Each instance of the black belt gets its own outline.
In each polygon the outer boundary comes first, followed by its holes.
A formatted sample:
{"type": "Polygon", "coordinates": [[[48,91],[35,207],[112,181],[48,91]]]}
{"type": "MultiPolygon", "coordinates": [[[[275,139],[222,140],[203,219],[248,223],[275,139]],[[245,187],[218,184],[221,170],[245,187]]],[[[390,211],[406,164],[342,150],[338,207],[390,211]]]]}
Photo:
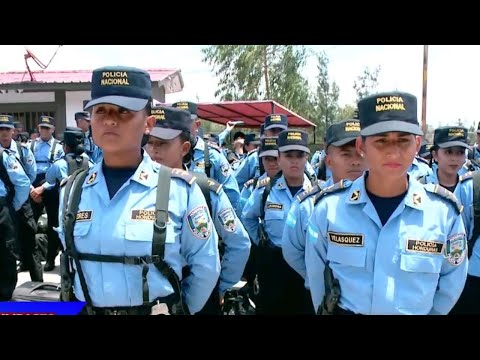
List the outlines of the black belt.
{"type": "Polygon", "coordinates": [[[93,307],[94,315],[150,315],[152,307],[148,306],[135,306],[133,307],[107,307],[103,308],[97,307],[93,307]]]}
{"type": "Polygon", "coordinates": [[[5,197],[0,197],[0,206],[2,206],[7,205],[7,201],[5,197]]]}

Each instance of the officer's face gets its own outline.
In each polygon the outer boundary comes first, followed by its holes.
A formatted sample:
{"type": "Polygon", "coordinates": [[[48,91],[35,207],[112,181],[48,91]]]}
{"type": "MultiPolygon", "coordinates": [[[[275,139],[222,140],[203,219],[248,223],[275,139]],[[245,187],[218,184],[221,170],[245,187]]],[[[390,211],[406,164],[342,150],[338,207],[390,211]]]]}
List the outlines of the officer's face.
{"type": "Polygon", "coordinates": [[[307,157],[307,153],[301,151],[295,150],[284,152],[279,153],[279,166],[286,178],[294,178],[303,177],[304,170],[307,157]]]}
{"type": "Polygon", "coordinates": [[[261,157],[261,160],[268,177],[272,177],[276,175],[279,171],[280,169],[277,157],[269,156],[263,156],[265,157],[261,157]]]}
{"type": "Polygon", "coordinates": [[[148,125],[155,121],[153,116],[148,116],[144,110],[136,112],[115,105],[107,104],[100,104],[94,106],[92,110],[91,121],[93,140],[106,153],[113,153],[133,151],[138,151],[141,145],[143,135],[147,130],[148,125]]]}
{"type": "Polygon", "coordinates": [[[271,128],[273,129],[265,130],[264,135],[266,137],[278,137],[278,134],[284,129],[280,128],[271,128]]]}
{"type": "Polygon", "coordinates": [[[182,168],[182,161],[184,156],[189,152],[191,145],[189,141],[183,142],[179,136],[170,140],[161,139],[153,136],[150,136],[145,148],[147,152],[153,160],[163,165],[174,168],[182,168]]]}
{"type": "Polygon", "coordinates": [[[353,181],[362,175],[367,168],[365,159],[360,156],[355,147],[354,142],[340,147],[329,145],[327,154],[325,158],[326,164],[332,172],[334,182],[338,182],[342,179],[349,179],[353,181]]]}
{"type": "Polygon", "coordinates": [[[415,156],[421,145],[421,137],[401,132],[391,132],[367,137],[364,142],[359,136],[356,142],[357,151],[361,154],[363,153],[370,173],[377,173],[384,177],[396,177],[403,176],[411,165],[415,156]]]}
{"type": "Polygon", "coordinates": [[[461,147],[450,147],[443,149],[441,148],[436,151],[433,151],[432,153],[434,160],[438,163],[438,167],[439,171],[451,176],[456,175],[464,163],[466,159],[465,148],[461,147]]]}
{"type": "Polygon", "coordinates": [[[90,122],[84,119],[78,119],[77,122],[77,127],[79,127],[83,132],[87,132],[89,128],[90,122]]]}
{"type": "Polygon", "coordinates": [[[196,137],[198,133],[198,129],[199,129],[201,125],[201,121],[197,118],[194,122],[193,120],[190,130],[191,134],[195,137],[196,137]]]}
{"type": "Polygon", "coordinates": [[[39,131],[41,139],[45,141],[51,140],[50,139],[55,129],[54,127],[51,128],[47,126],[41,126],[40,124],[39,129],[39,131]]]}
{"type": "Polygon", "coordinates": [[[14,131],[14,129],[4,127],[0,127],[0,142],[2,145],[2,147],[4,143],[6,147],[7,146],[10,144],[10,143],[12,139],[14,131]]]}

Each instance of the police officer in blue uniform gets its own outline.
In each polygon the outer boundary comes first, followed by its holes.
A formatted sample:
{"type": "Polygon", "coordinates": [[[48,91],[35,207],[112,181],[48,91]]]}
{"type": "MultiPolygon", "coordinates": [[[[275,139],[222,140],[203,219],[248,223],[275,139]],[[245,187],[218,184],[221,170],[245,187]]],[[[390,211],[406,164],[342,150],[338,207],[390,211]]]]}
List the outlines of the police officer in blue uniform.
{"type": "Polygon", "coordinates": [[[91,100],[85,107],[91,110],[92,127],[97,145],[103,149],[103,161],[90,169],[86,175],[70,176],[63,186],[60,196],[61,222],[59,233],[69,259],[73,259],[75,269],[73,286],[75,299],[87,302],[86,312],[90,314],[149,314],[157,302],[167,303],[171,312],[196,313],[203,307],[216,283],[220,272],[217,236],[201,190],[194,182],[193,177],[181,170],[168,168],[155,163],[141,148],[142,136],[155,125],[155,118],[150,116],[151,80],[147,71],[131,67],[109,66],[93,70],[91,100]],[[191,268],[191,275],[182,281],[182,268],[185,263],[191,268]]]}
{"type": "Polygon", "coordinates": [[[231,169],[230,165],[225,156],[216,149],[209,147],[205,143],[201,136],[197,135],[201,124],[197,114],[197,104],[190,102],[177,102],[171,105],[185,110],[190,112],[193,122],[191,131],[195,141],[192,159],[188,167],[192,171],[198,171],[206,173],[208,178],[209,177],[223,185],[224,190],[233,206],[236,207],[240,196],[239,187],[231,169]],[[208,153],[208,161],[205,160],[205,154],[208,153]]]}
{"type": "Polygon", "coordinates": [[[361,129],[361,138],[356,141],[357,150],[365,157],[369,170],[362,176],[353,182],[345,180],[323,191],[318,199],[307,227],[306,258],[306,270],[315,309],[330,314],[447,314],[455,304],[464,286],[468,266],[465,228],[460,214],[462,207],[452,193],[442,187],[431,184],[423,185],[406,173],[420,147],[422,132],[417,121],[417,101],[415,96],[400,91],[372,95],[361,100],[358,104],[361,129]],[[339,292],[339,302],[330,294],[339,292]]]}
{"type": "Polygon", "coordinates": [[[308,294],[304,286],[302,277],[285,262],[282,253],[282,237],[288,212],[295,196],[311,187],[311,183],[304,173],[305,163],[309,154],[308,141],[308,134],[298,130],[283,130],[278,137],[279,164],[281,172],[272,179],[266,178],[258,182],[257,187],[253,192],[243,209],[242,220],[253,242],[258,245],[256,261],[259,286],[257,313],[266,314],[313,314],[313,309],[308,294]]]}
{"type": "MultiPolygon", "coordinates": [[[[55,130],[55,118],[47,116],[41,116],[38,125],[40,136],[31,145],[31,149],[34,155],[37,166],[37,175],[33,184],[33,188],[30,192],[31,202],[36,223],[42,213],[44,206],[46,211],[48,220],[47,231],[48,240],[50,249],[56,249],[59,245],[58,235],[53,228],[58,226],[57,222],[58,214],[58,191],[55,187],[55,184],[51,184],[45,181],[45,176],[47,171],[54,162],[64,156],[63,148],[59,141],[52,136],[55,130]]],[[[57,254],[57,250],[53,252],[48,252],[44,271],[50,271],[54,269],[55,258],[57,254]]]]}
{"type": "MultiPolygon", "coordinates": [[[[9,149],[1,148],[0,149],[0,214],[0,301],[6,301],[10,300],[17,283],[17,270],[15,253],[15,249],[17,234],[16,216],[15,212],[20,210],[23,204],[28,200],[28,196],[30,189],[30,181],[23,168],[17,159],[14,152],[9,149]]],[[[0,115],[0,139],[12,136],[13,120],[10,116],[0,115]]]]}
{"type": "Polygon", "coordinates": [[[66,155],[54,162],[47,172],[45,178],[48,183],[59,184],[72,173],[79,168],[91,168],[94,164],[84,150],[84,136],[81,128],[72,127],[68,127],[64,130],[62,143],[64,147],[63,149],[66,155]],[[74,165],[69,170],[69,159],[73,159],[74,165]]]}
{"type": "MultiPolygon", "coordinates": [[[[246,231],[237,216],[228,198],[219,183],[214,180],[205,177],[203,185],[208,193],[206,195],[207,200],[215,228],[222,241],[221,271],[219,281],[206,304],[199,314],[216,315],[221,314],[221,306],[225,292],[240,280],[250,253],[250,240],[246,231]]],[[[188,112],[176,108],[159,106],[161,107],[152,107],[151,114],[156,117],[156,126],[150,130],[150,138],[146,148],[152,159],[164,165],[174,168],[183,168],[183,157],[188,154],[193,143],[190,133],[190,129],[193,121],[188,112]]],[[[193,172],[198,181],[202,181],[203,173],[193,172]]]]}
{"type": "MultiPolygon", "coordinates": [[[[36,244],[35,237],[37,230],[37,224],[34,218],[32,208],[30,203],[27,199],[17,213],[18,235],[18,246],[20,263],[18,267],[19,272],[29,270],[32,281],[43,281],[43,274],[40,261],[35,255],[36,244]]],[[[34,156],[30,149],[26,144],[19,141],[13,141],[13,134],[14,118],[10,115],[0,115],[0,128],[4,128],[0,135],[0,148],[8,149],[13,153],[29,178],[30,182],[34,181],[36,177],[36,165],[34,156]]]]}
{"type": "Polygon", "coordinates": [[[95,163],[100,162],[102,155],[102,151],[94,142],[93,137],[91,131],[90,120],[91,122],[90,113],[87,111],[81,111],[83,112],[78,112],[74,115],[77,127],[81,129],[84,135],[83,143],[85,152],[88,156],[91,161],[95,163]]]}
{"type": "Polygon", "coordinates": [[[366,164],[364,159],[357,151],[355,145],[356,138],[360,135],[360,123],[358,119],[351,119],[331,124],[327,130],[325,142],[326,146],[326,152],[325,163],[332,172],[332,177],[325,183],[319,182],[312,188],[298,195],[295,202],[292,205],[288,214],[282,240],[282,249],[283,255],[288,264],[302,276],[305,280],[305,287],[309,288],[306,276],[305,259],[305,246],[307,225],[314,207],[315,196],[324,188],[332,185],[344,179],[348,179],[353,181],[363,174],[366,169],[366,164]]]}

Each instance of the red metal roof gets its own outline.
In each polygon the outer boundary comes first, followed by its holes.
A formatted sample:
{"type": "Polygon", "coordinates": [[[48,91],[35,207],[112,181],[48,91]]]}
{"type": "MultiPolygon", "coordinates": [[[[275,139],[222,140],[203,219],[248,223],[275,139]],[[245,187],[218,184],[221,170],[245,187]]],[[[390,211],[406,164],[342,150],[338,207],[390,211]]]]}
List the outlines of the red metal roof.
{"type": "Polygon", "coordinates": [[[274,113],[287,115],[289,126],[298,127],[316,127],[316,125],[278,103],[272,100],[262,100],[258,101],[238,101],[211,103],[198,103],[198,115],[200,118],[221,124],[225,124],[229,121],[243,121],[246,127],[258,127],[263,124],[267,115],[274,113]]]}
{"type": "MultiPolygon", "coordinates": [[[[74,70],[72,71],[38,71],[32,72],[36,83],[91,83],[92,70],[74,70]]],[[[0,72],[0,84],[11,84],[25,82],[32,82],[29,74],[26,70],[22,72],[0,72]]],[[[179,72],[179,69],[146,69],[150,74],[152,81],[162,81],[166,78],[179,72]]]]}

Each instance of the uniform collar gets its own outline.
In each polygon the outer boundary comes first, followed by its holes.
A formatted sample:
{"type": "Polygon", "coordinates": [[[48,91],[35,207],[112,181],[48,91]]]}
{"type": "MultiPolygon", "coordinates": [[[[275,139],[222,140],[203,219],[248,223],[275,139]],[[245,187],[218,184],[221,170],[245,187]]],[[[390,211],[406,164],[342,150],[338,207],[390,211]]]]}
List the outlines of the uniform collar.
{"type": "MultiPolygon", "coordinates": [[[[423,211],[426,194],[423,185],[409,176],[409,180],[407,193],[404,200],[406,206],[423,211]]],[[[365,184],[365,179],[368,173],[369,172],[365,172],[364,175],[355,180],[349,188],[347,197],[345,202],[351,204],[362,204],[366,203],[370,200],[367,194],[365,184]]]]}
{"type": "MultiPolygon", "coordinates": [[[[149,188],[153,188],[157,186],[158,178],[158,174],[160,165],[152,161],[146,152],[143,152],[143,159],[142,161],[129,181],[134,181],[144,186],[149,188]]],[[[101,178],[104,178],[103,170],[102,167],[103,161],[95,164],[91,169],[83,185],[83,187],[93,186],[99,182],[101,178]]]]}
{"type": "MultiPolygon", "coordinates": [[[[287,190],[288,188],[288,186],[284,177],[284,175],[282,175],[276,182],[274,186],[274,188],[278,189],[279,190],[287,190]]],[[[304,179],[302,187],[302,190],[306,190],[310,188],[311,187],[310,182],[307,176],[304,173],[304,179]]]]}
{"type": "Polygon", "coordinates": [[[48,143],[49,145],[53,145],[52,144],[55,139],[53,136],[47,141],[43,141],[45,140],[41,139],[41,137],[39,137],[35,140],[37,141],[41,144],[42,143],[48,143]]]}

